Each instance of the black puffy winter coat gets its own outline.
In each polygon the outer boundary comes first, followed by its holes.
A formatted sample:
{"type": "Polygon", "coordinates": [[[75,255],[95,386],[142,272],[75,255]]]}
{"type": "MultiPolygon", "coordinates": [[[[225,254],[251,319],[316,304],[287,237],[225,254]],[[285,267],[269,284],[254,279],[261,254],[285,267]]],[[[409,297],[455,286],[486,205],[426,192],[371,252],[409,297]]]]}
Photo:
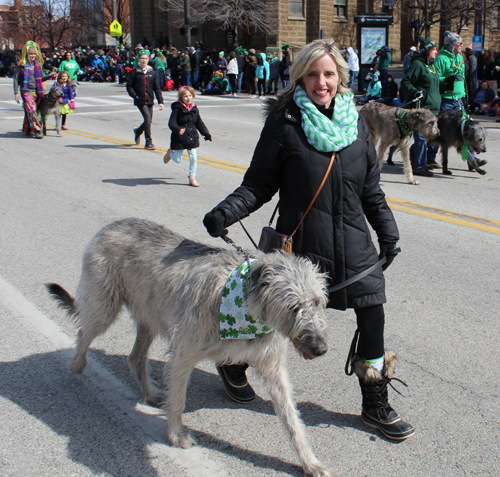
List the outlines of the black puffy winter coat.
{"type": "Polygon", "coordinates": [[[171,104],[172,112],[169,121],[169,127],[172,131],[171,138],[170,149],[175,150],[191,149],[199,147],[199,138],[198,129],[203,136],[209,136],[209,131],[203,122],[199,113],[197,106],[195,104],[189,111],[179,100],[171,104]],[[181,136],[179,132],[184,127],[185,131],[181,136]]]}
{"type": "Polygon", "coordinates": [[[139,106],[146,104],[151,106],[154,102],[154,97],[156,94],[156,98],[159,104],[163,104],[163,99],[160,84],[157,76],[157,72],[150,67],[145,75],[140,66],[136,66],[131,72],[128,77],[127,84],[127,92],[134,100],[134,105],[139,106]]]}
{"type": "MultiPolygon", "coordinates": [[[[338,284],[363,271],[378,261],[378,253],[372,242],[366,218],[376,232],[380,243],[396,243],[399,238],[398,230],[391,210],[379,185],[380,176],[377,157],[366,121],[359,114],[358,121],[358,137],[351,145],[337,153],[329,176],[315,203],[293,238],[293,253],[305,256],[318,264],[321,270],[329,274],[331,285],[338,284]]],[[[279,191],[280,195],[279,216],[276,229],[282,233],[291,234],[296,227],[316,192],[329,164],[331,153],[318,151],[309,144],[302,128],[300,110],[293,101],[283,105],[276,101],[270,110],[252,159],[241,186],[215,208],[223,211],[226,227],[247,216],[267,202],[279,191]]],[[[378,268],[368,276],[343,289],[330,294],[328,307],[344,310],[348,307],[359,308],[385,303],[385,284],[382,269],[378,268]]]]}

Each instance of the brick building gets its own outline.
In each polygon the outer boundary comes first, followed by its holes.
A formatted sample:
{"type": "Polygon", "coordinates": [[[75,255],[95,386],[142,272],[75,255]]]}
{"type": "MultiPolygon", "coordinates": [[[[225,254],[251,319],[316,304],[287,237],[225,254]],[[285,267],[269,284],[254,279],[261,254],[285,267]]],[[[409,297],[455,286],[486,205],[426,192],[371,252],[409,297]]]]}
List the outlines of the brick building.
{"type": "MultiPolygon", "coordinates": [[[[389,46],[394,61],[400,61],[415,42],[414,31],[409,20],[402,18],[397,9],[390,6],[395,0],[266,0],[267,5],[274,6],[278,25],[276,31],[268,35],[258,32],[246,33],[242,31],[235,32],[234,40],[237,44],[268,51],[279,50],[282,45],[289,44],[292,56],[304,45],[320,37],[333,38],[341,49],[351,46],[360,51],[365,43],[363,36],[367,29],[376,28],[383,34],[384,42],[389,46]]],[[[151,44],[153,36],[159,44],[165,41],[172,42],[178,47],[186,46],[186,40],[169,19],[168,11],[158,9],[158,0],[130,0],[132,44],[136,44],[147,38],[151,44]]],[[[191,36],[191,43],[202,40],[206,45],[229,49],[233,46],[228,41],[233,35],[218,29],[216,25],[207,23],[199,25],[191,25],[198,28],[198,33],[191,36]]],[[[484,47],[492,51],[500,51],[500,16],[497,11],[498,25],[494,22],[488,21],[489,28],[483,28],[484,36],[484,47]]],[[[445,29],[458,32],[456,25],[440,26],[436,24],[431,26],[429,35],[437,44],[445,29]]],[[[471,44],[475,24],[469,28],[463,27],[460,32],[465,45],[471,44]]]]}

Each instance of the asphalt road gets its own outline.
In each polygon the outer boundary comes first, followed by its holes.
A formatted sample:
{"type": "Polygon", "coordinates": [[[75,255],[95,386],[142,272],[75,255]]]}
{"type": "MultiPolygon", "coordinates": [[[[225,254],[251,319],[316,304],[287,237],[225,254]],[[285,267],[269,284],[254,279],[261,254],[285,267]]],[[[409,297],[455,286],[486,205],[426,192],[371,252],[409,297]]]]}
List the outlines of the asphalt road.
{"type": "MultiPolygon", "coordinates": [[[[89,365],[83,375],[71,375],[66,368],[77,329],[48,297],[42,284],[53,280],[74,293],[78,281],[84,247],[98,230],[115,219],[132,216],[154,220],[190,238],[221,246],[223,241],[210,238],[202,225],[203,215],[240,184],[263,125],[262,103],[256,98],[195,98],[214,141],[200,144],[197,189],[187,186],[188,163],[163,165],[162,157],[169,145],[169,105],[177,96],[166,92],[164,112],[154,111],[153,137],[158,150],[152,153],[134,145],[132,129],[140,123],[140,115],[121,85],[81,84],[74,114],[68,117],[68,131],[59,139],[51,128],[43,141],[21,135],[23,112],[13,99],[11,80],[0,78],[0,384],[0,476],[176,476],[299,476],[303,473],[274,413],[267,391],[250,372],[250,379],[260,398],[246,407],[229,401],[212,364],[204,361],[196,367],[189,384],[185,421],[200,443],[188,452],[168,447],[163,436],[165,421],[158,410],[138,404],[140,396],[125,361],[135,338],[132,322],[126,316],[92,344],[89,365]]],[[[491,118],[481,118],[488,134],[485,177],[469,171],[456,153],[449,158],[453,176],[434,175],[415,186],[405,183],[399,156],[394,167],[384,165],[380,180],[400,228],[402,252],[387,271],[386,348],[399,354],[396,376],[408,383],[408,389],[395,383],[402,395],[390,390],[391,404],[418,432],[404,443],[392,443],[362,424],[359,417],[361,398],[357,379],[343,375],[344,364],[355,327],[354,312],[328,311],[329,352],[322,358],[307,363],[289,347],[289,370],[297,403],[318,459],[343,476],[496,476],[500,474],[498,347],[499,343],[500,193],[500,128],[491,118]]],[[[274,205],[270,203],[244,221],[255,238],[268,220],[274,205]]],[[[156,342],[150,355],[152,375],[160,382],[166,343],[156,342]]],[[[250,251],[252,247],[240,227],[234,225],[229,236],[250,251]]]]}

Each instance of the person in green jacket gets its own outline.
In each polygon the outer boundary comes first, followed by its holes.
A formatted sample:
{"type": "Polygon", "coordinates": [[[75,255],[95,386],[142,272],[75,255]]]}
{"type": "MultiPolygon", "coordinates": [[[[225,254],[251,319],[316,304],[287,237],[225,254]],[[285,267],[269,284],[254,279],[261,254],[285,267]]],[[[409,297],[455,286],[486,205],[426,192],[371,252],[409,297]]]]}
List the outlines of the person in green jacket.
{"type": "Polygon", "coordinates": [[[381,83],[383,85],[386,81],[386,79],[388,72],[389,65],[391,61],[391,56],[389,48],[385,44],[381,49],[377,50],[376,54],[379,58],[378,65],[377,69],[379,70],[381,83]]]}
{"type": "Polygon", "coordinates": [[[440,51],[436,61],[436,68],[439,74],[441,89],[441,110],[459,109],[463,108],[463,99],[466,95],[465,90],[465,66],[461,52],[463,44],[462,40],[460,36],[449,31],[446,31],[444,37],[444,46],[440,51]]]}
{"type": "Polygon", "coordinates": [[[77,94],[77,74],[81,71],[79,66],[73,55],[70,51],[66,51],[65,55],[65,59],[61,63],[59,66],[58,72],[64,71],[68,72],[69,77],[71,81],[71,84],[73,91],[75,97],[77,94]]]}
{"type": "MultiPolygon", "coordinates": [[[[435,66],[435,62],[438,52],[436,44],[432,41],[420,36],[420,51],[412,56],[410,67],[401,83],[401,87],[406,103],[410,103],[407,108],[425,108],[437,115],[439,111],[441,103],[441,98],[439,90],[439,75],[435,66]],[[421,100],[414,102],[410,102],[420,96],[421,100]]],[[[412,163],[413,175],[432,177],[433,173],[428,169],[431,165],[436,163],[435,159],[439,148],[431,146],[427,143],[423,134],[416,130],[413,131],[414,143],[410,149],[410,158],[412,163]]]]}
{"type": "Polygon", "coordinates": [[[167,66],[167,61],[164,55],[163,56],[163,52],[158,52],[153,61],[154,67],[154,68],[157,72],[157,74],[160,84],[160,88],[163,90],[165,83],[165,74],[167,66]]]}

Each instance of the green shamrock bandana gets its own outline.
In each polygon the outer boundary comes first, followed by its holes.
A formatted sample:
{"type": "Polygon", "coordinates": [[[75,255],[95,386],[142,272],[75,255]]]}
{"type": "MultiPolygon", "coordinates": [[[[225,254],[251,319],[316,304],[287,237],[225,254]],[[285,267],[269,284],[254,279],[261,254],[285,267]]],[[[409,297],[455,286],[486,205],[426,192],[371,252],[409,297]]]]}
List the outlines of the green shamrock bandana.
{"type": "Polygon", "coordinates": [[[358,113],[353,101],[354,93],[339,94],[335,96],[335,102],[332,120],[321,113],[307,95],[305,89],[301,86],[297,86],[294,95],[294,100],[301,110],[302,126],[308,141],[315,149],[321,152],[326,152],[339,151],[350,145],[357,139],[358,131],[357,127],[358,113]]]}
{"type": "MultiPolygon", "coordinates": [[[[248,280],[249,264],[246,260],[244,263],[236,268],[230,273],[223,291],[220,312],[219,316],[220,320],[220,335],[222,339],[253,339],[264,335],[273,330],[267,327],[263,321],[258,318],[253,318],[249,313],[244,301],[245,294],[248,287],[248,280]]],[[[250,264],[256,261],[256,259],[250,259],[250,264]]]]}

